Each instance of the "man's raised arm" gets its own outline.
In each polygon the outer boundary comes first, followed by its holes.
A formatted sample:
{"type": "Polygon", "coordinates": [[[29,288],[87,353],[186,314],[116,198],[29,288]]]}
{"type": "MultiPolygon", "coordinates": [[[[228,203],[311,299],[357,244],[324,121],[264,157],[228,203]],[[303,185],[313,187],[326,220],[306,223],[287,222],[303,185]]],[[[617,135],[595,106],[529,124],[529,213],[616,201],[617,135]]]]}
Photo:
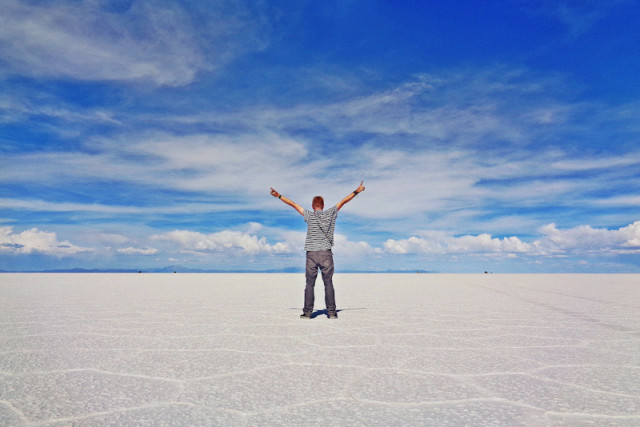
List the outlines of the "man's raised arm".
{"type": "Polygon", "coordinates": [[[275,190],[272,187],[271,190],[270,194],[274,197],[278,198],[279,199],[286,204],[292,207],[302,215],[304,215],[304,210],[301,206],[289,199],[285,197],[280,194],[275,190]]]}
{"type": "Polygon", "coordinates": [[[360,185],[355,191],[351,193],[338,203],[336,206],[337,209],[340,210],[342,206],[350,201],[358,194],[364,191],[366,189],[365,188],[362,181],[360,185]]]}

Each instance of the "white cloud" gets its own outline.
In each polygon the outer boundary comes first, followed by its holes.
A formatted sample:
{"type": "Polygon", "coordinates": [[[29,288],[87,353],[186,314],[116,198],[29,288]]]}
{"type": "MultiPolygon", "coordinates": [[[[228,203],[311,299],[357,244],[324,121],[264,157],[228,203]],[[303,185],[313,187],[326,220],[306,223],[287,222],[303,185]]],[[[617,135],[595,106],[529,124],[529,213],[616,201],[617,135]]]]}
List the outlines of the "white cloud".
{"type": "Polygon", "coordinates": [[[74,245],[68,241],[58,241],[56,233],[43,231],[33,228],[22,232],[18,234],[13,233],[13,227],[0,227],[0,252],[12,254],[40,254],[51,255],[60,257],[69,256],[85,252],[93,252],[93,249],[81,247],[74,245]]]}
{"type": "Polygon", "coordinates": [[[65,122],[65,126],[54,128],[49,127],[43,123],[39,124],[56,131],[62,135],[75,135],[76,128],[68,125],[73,124],[80,126],[90,124],[112,125],[118,126],[123,124],[115,117],[117,112],[104,109],[78,109],[52,97],[46,93],[35,93],[23,88],[9,88],[10,93],[0,94],[0,123],[21,122],[34,117],[40,118],[45,117],[54,121],[59,120],[65,122]]]}
{"type": "Polygon", "coordinates": [[[159,253],[158,249],[152,248],[139,248],[129,247],[127,248],[123,248],[117,249],[117,252],[122,254],[133,255],[153,255],[159,253]]]}
{"type": "Polygon", "coordinates": [[[59,203],[41,200],[36,200],[0,198],[0,204],[6,209],[12,209],[36,212],[60,212],[93,213],[101,215],[130,215],[177,214],[187,212],[192,214],[197,213],[203,213],[227,211],[237,209],[243,205],[230,206],[222,203],[188,203],[170,206],[165,205],[157,206],[108,205],[93,203],[69,203],[63,202],[59,203]]]}
{"type": "MultiPolygon", "coordinates": [[[[299,231],[291,231],[265,227],[256,223],[249,223],[249,227],[252,231],[247,232],[232,230],[226,230],[208,234],[186,230],[176,230],[166,233],[152,236],[151,239],[157,242],[170,242],[173,246],[166,249],[170,251],[177,250],[189,253],[225,253],[237,257],[268,255],[278,255],[303,254],[304,241],[306,233],[299,231]],[[272,236],[278,236],[275,243],[271,243],[266,237],[255,234],[259,231],[272,236]]],[[[367,255],[383,255],[383,249],[373,247],[366,241],[351,241],[344,235],[336,233],[335,238],[335,250],[342,259],[349,261],[360,259],[367,255]]]]}
{"type": "Polygon", "coordinates": [[[423,232],[421,237],[415,236],[400,240],[388,239],[384,244],[384,248],[387,253],[400,255],[411,254],[502,254],[508,256],[515,256],[519,254],[534,256],[562,256],[570,253],[586,255],[590,254],[611,255],[622,253],[640,253],[640,220],[629,225],[615,230],[603,229],[595,229],[588,225],[584,225],[568,229],[560,230],[552,223],[539,228],[542,237],[530,243],[524,242],[516,236],[497,238],[487,234],[456,236],[442,232],[423,232]]]}
{"type": "MultiPolygon", "coordinates": [[[[228,113],[203,112],[200,116],[158,116],[151,119],[156,130],[187,121],[196,128],[204,124],[220,129],[220,133],[185,133],[180,135],[167,131],[127,131],[108,138],[93,138],[82,147],[89,151],[59,152],[7,153],[0,174],[0,180],[15,182],[48,182],[66,185],[79,181],[119,179],[132,185],[220,195],[229,203],[216,206],[195,205],[175,207],[165,203],[164,212],[181,209],[192,211],[257,208],[276,208],[270,199],[262,197],[271,185],[303,204],[311,193],[323,194],[330,203],[343,197],[346,189],[365,178],[367,204],[353,202],[348,211],[361,216],[376,219],[398,219],[414,215],[475,210],[488,212],[503,205],[540,206],[569,203],[597,203],[592,194],[607,194],[613,176],[621,180],[628,178],[639,157],[637,151],[605,155],[596,160],[587,152],[583,158],[558,148],[526,148],[526,144],[554,127],[540,126],[539,111],[563,111],[547,123],[568,121],[579,107],[547,99],[542,100],[535,97],[558,84],[515,72],[492,72],[474,74],[458,72],[446,77],[423,76],[394,88],[339,102],[280,108],[261,106],[228,113]],[[326,149],[322,138],[345,139],[344,148],[335,143],[326,149]],[[319,136],[302,132],[292,136],[291,129],[320,129],[319,136]],[[351,144],[351,134],[371,138],[361,144],[351,144]],[[602,179],[594,179],[594,174],[606,174],[602,179]]],[[[96,210],[123,212],[144,209],[94,204],[96,210]]],[[[73,204],[58,204],[55,208],[73,210],[73,204]]],[[[25,201],[25,205],[38,209],[38,203],[25,201]]],[[[92,205],[78,206],[79,210],[91,210],[92,205]]]]}
{"type": "Polygon", "coordinates": [[[285,180],[298,180],[304,175],[295,169],[305,160],[308,153],[304,143],[284,135],[280,135],[267,131],[256,133],[249,129],[238,135],[216,135],[196,134],[185,136],[179,136],[168,134],[156,134],[119,141],[115,144],[103,141],[97,143],[96,146],[109,149],[109,155],[123,159],[133,158],[140,159],[149,159],[148,164],[140,165],[140,161],[128,164],[131,172],[138,173],[142,179],[152,178],[157,182],[183,190],[237,192],[238,190],[251,192],[268,190],[271,178],[277,176],[285,180]],[[153,176],[145,177],[148,172],[153,176]]]}
{"type": "Polygon", "coordinates": [[[252,234],[235,231],[227,230],[215,233],[207,234],[185,230],[176,230],[159,235],[155,235],[150,238],[161,241],[168,241],[177,244],[179,249],[186,252],[207,253],[224,252],[228,251],[237,252],[250,255],[265,254],[275,254],[292,253],[292,248],[285,242],[278,242],[274,244],[269,244],[265,238],[252,234]]]}
{"type": "Polygon", "coordinates": [[[361,258],[370,255],[382,255],[384,251],[380,248],[372,247],[368,242],[362,241],[351,241],[344,235],[336,233],[335,236],[335,247],[334,251],[341,257],[345,257],[348,261],[361,258]]]}
{"type": "MultiPolygon", "coordinates": [[[[46,182],[63,184],[80,180],[119,179],[132,185],[140,185],[173,190],[215,192],[221,195],[233,195],[238,208],[237,199],[258,194],[268,194],[269,187],[286,182],[295,182],[299,188],[316,180],[308,171],[314,170],[319,172],[325,170],[330,162],[329,158],[307,158],[309,153],[304,143],[283,135],[278,135],[271,132],[255,133],[250,132],[235,136],[226,136],[199,134],[184,136],[178,136],[165,133],[155,133],[151,135],[128,135],[115,139],[94,141],[90,148],[92,152],[43,152],[10,154],[5,157],[6,165],[0,172],[0,181],[23,182],[46,182]]],[[[14,200],[15,204],[31,205],[35,209],[52,205],[43,202],[14,200]]],[[[94,209],[123,211],[134,207],[102,206],[94,205],[94,209]]],[[[91,205],[84,205],[81,210],[92,209],[91,205]]],[[[58,204],[56,208],[65,209],[64,204],[58,204]]],[[[65,204],[72,209],[74,204],[65,204]]],[[[249,205],[254,200],[246,200],[249,205]]]]}
{"type": "Polygon", "coordinates": [[[593,203],[595,204],[610,207],[629,206],[640,207],[640,195],[629,195],[627,196],[617,196],[598,200],[593,203]]]}
{"type": "Polygon", "coordinates": [[[602,229],[604,228],[596,229],[588,225],[584,225],[564,230],[557,229],[556,225],[552,223],[541,227],[539,231],[543,234],[543,238],[535,243],[541,251],[554,253],[561,252],[580,252],[587,253],[591,252],[602,253],[636,252],[640,253],[640,221],[637,221],[627,226],[616,230],[602,229]]]}
{"type": "MultiPolygon", "coordinates": [[[[289,209],[267,195],[270,185],[305,206],[313,195],[322,193],[329,204],[339,201],[363,179],[368,190],[345,208],[345,214],[357,215],[390,235],[411,236],[427,222],[433,227],[464,232],[471,229],[505,235],[505,211],[512,215],[509,228],[518,229],[511,224],[526,224],[528,231],[541,223],[532,215],[511,213],[510,207],[615,204],[635,206],[637,199],[634,195],[597,199],[592,194],[609,194],[612,176],[621,181],[633,174],[639,158],[637,151],[604,154],[597,159],[587,152],[583,158],[568,150],[525,146],[539,135],[542,121],[550,126],[574,120],[575,108],[555,101],[523,103],[526,94],[543,93],[546,86],[511,78],[502,79],[494,73],[465,81],[469,74],[449,78],[423,77],[393,89],[330,104],[311,104],[279,109],[261,106],[228,113],[203,112],[201,116],[162,116],[150,119],[157,130],[129,130],[107,137],[90,137],[78,151],[5,153],[0,180],[13,183],[47,183],[54,186],[72,186],[77,183],[121,180],[136,189],[185,191],[177,202],[157,193],[156,206],[70,203],[23,199],[0,199],[5,208],[28,211],[76,212],[110,216],[180,214],[253,209],[257,214],[289,209]],[[198,201],[210,195],[220,203],[183,203],[192,193],[198,201]],[[184,134],[163,130],[188,120],[184,134]],[[205,133],[199,125],[206,124],[221,133],[205,133]],[[354,144],[351,136],[371,138],[354,144]],[[293,136],[291,129],[310,130],[293,136]],[[336,137],[345,144],[322,140],[336,137]]],[[[584,250],[600,234],[609,237],[617,251],[634,251],[633,238],[618,244],[606,230],[559,230],[547,225],[538,241],[526,242],[515,236],[497,238],[485,233],[465,236],[420,234],[406,239],[388,239],[383,251],[394,254],[464,254],[548,255],[584,250]]],[[[264,230],[256,223],[242,230],[207,234],[179,231],[164,236],[164,241],[177,242],[182,250],[197,253],[230,251],[239,254],[295,253],[303,248],[299,238],[264,230]]],[[[345,239],[338,248],[345,254],[379,254],[383,250],[365,242],[351,242],[345,239]]],[[[124,251],[145,251],[150,242],[140,239],[136,242],[108,243],[124,251]]]]}
{"type": "Polygon", "coordinates": [[[217,68],[245,51],[258,48],[264,43],[258,36],[261,21],[239,2],[228,8],[220,4],[212,15],[208,15],[196,5],[184,5],[174,2],[150,2],[142,0],[134,1],[126,11],[109,10],[98,2],[89,1],[79,2],[64,1],[44,2],[8,0],[3,2],[3,12],[0,16],[0,54],[16,71],[33,76],[58,77],[85,80],[127,81],[131,80],[144,81],[159,85],[179,86],[192,82],[200,70],[217,68]]]}
{"type": "Polygon", "coordinates": [[[598,158],[576,159],[568,157],[563,158],[560,160],[553,162],[552,167],[558,170],[579,171],[605,169],[614,169],[640,165],[640,151],[636,151],[614,156],[613,155],[599,156],[598,158]]]}
{"type": "Polygon", "coordinates": [[[618,230],[622,237],[623,241],[622,246],[640,249],[640,221],[636,221],[628,226],[621,228],[618,230]]]}
{"type": "Polygon", "coordinates": [[[502,253],[507,254],[526,253],[532,250],[531,245],[523,242],[518,238],[514,236],[501,239],[495,238],[488,234],[472,235],[468,235],[456,237],[443,232],[431,232],[425,237],[419,237],[413,236],[407,239],[399,240],[390,239],[385,242],[384,247],[387,252],[393,254],[458,254],[467,253],[471,254],[484,253],[502,253]]]}
{"type": "Polygon", "coordinates": [[[108,244],[122,245],[129,241],[129,237],[120,234],[112,233],[98,233],[92,232],[91,235],[94,239],[94,240],[98,242],[102,245],[108,244]]]}

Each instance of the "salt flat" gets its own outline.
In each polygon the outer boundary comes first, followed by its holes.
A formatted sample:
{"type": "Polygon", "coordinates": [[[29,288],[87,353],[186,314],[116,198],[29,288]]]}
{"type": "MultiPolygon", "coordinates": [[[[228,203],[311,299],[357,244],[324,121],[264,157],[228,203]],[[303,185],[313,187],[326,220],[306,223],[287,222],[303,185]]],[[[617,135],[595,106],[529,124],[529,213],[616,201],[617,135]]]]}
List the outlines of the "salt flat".
{"type": "MultiPolygon", "coordinates": [[[[507,425],[640,425],[640,275],[516,275],[338,274],[334,277],[340,319],[330,320],[321,312],[312,320],[299,320],[305,278],[299,274],[1,274],[0,279],[0,425],[64,426],[69,425],[241,425],[439,425],[507,425]]],[[[316,303],[324,302],[321,279],[317,279],[316,303]]]]}

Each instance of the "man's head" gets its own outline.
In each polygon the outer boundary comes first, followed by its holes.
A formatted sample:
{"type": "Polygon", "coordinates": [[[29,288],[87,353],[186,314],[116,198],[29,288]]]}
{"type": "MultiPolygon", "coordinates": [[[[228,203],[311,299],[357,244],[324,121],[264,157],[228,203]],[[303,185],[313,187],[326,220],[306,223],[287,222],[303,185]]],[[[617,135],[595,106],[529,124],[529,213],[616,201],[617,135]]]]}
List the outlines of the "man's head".
{"type": "Polygon", "coordinates": [[[312,208],[315,210],[323,210],[324,206],[324,201],[323,197],[319,196],[315,196],[313,199],[312,204],[312,208]]]}

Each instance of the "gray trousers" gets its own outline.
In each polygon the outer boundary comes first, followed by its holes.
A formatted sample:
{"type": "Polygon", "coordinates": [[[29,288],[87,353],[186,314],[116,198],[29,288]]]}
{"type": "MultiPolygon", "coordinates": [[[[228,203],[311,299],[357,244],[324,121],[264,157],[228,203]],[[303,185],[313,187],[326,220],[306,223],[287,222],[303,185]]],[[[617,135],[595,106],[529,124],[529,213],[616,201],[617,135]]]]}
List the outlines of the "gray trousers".
{"type": "Polygon", "coordinates": [[[306,282],[304,304],[303,312],[309,315],[313,312],[315,296],[314,288],[319,268],[321,271],[325,289],[325,301],[327,312],[336,312],[336,307],[334,289],[332,279],[334,271],[334,264],[331,250],[323,251],[308,251],[306,257],[306,282]]]}

